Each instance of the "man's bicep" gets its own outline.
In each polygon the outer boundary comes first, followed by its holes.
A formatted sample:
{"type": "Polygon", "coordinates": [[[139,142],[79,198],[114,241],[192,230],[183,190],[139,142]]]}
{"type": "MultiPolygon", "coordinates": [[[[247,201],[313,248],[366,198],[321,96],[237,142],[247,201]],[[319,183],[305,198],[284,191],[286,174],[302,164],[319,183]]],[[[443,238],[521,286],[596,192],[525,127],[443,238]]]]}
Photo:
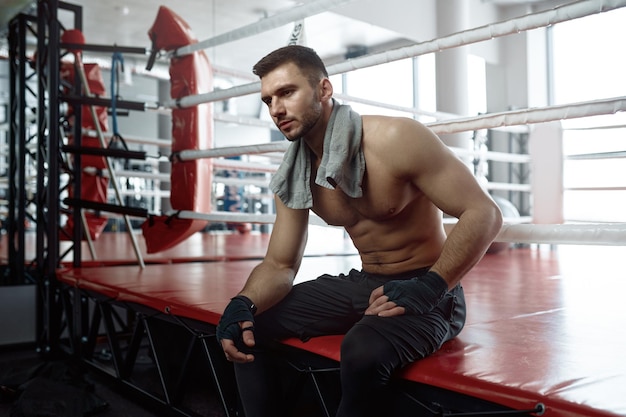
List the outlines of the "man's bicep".
{"type": "Polygon", "coordinates": [[[415,177],[417,184],[425,193],[431,201],[447,214],[457,217],[472,204],[478,203],[485,197],[485,193],[468,166],[453,152],[444,144],[440,142],[432,145],[421,159],[423,165],[419,168],[419,172],[415,177]]]}
{"type": "Polygon", "coordinates": [[[273,226],[272,232],[266,256],[266,261],[271,261],[282,267],[293,267],[296,271],[302,258],[307,239],[308,227],[308,210],[296,210],[288,208],[276,197],[276,220],[273,226]]]}

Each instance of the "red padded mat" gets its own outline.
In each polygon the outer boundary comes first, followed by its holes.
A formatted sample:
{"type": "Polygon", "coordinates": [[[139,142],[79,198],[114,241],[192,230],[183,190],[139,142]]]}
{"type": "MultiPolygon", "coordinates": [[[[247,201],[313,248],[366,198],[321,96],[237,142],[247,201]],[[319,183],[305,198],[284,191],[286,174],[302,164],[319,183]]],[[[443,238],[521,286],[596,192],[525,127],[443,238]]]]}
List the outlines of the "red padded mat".
{"type": "MultiPolygon", "coordinates": [[[[540,402],[548,406],[544,416],[575,417],[626,416],[626,360],[624,356],[626,349],[626,311],[622,307],[622,295],[626,289],[622,266],[626,248],[569,246],[550,250],[544,248],[516,249],[486,256],[463,281],[468,305],[468,322],[460,336],[447,344],[436,354],[412,365],[402,372],[402,377],[519,409],[530,409],[540,402]]],[[[107,294],[117,294],[118,299],[141,303],[163,312],[215,323],[230,297],[238,292],[257,260],[244,261],[149,265],[143,271],[135,266],[71,269],[60,271],[61,281],[107,294]]],[[[310,279],[325,272],[343,272],[352,267],[359,267],[358,256],[305,257],[298,280],[310,279]]],[[[341,337],[332,336],[313,339],[305,344],[291,339],[288,344],[338,360],[341,337]]]]}

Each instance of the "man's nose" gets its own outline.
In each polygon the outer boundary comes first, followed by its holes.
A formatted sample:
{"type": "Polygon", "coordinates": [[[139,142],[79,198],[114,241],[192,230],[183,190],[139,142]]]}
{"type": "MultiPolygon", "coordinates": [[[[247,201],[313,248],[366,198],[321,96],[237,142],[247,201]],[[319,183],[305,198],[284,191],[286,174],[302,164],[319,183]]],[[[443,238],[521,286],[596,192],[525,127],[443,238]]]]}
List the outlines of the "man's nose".
{"type": "Polygon", "coordinates": [[[284,114],[284,107],[280,101],[278,100],[273,100],[271,103],[269,110],[271,116],[273,117],[277,117],[284,114]]]}

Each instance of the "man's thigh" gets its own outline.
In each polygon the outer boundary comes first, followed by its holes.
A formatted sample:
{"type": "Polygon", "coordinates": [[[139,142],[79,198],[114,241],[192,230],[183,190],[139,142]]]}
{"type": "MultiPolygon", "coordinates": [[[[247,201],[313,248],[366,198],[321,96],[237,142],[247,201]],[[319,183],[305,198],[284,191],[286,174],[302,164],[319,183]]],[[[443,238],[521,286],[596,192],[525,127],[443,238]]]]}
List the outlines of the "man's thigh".
{"type": "Polygon", "coordinates": [[[371,282],[361,277],[359,271],[353,271],[346,275],[342,274],[338,276],[324,275],[314,280],[304,282],[294,286],[288,295],[278,304],[255,318],[255,326],[259,335],[274,339],[278,339],[295,336],[303,340],[316,336],[332,334],[345,334],[362,316],[368,305],[370,293],[379,283],[371,282]]]}

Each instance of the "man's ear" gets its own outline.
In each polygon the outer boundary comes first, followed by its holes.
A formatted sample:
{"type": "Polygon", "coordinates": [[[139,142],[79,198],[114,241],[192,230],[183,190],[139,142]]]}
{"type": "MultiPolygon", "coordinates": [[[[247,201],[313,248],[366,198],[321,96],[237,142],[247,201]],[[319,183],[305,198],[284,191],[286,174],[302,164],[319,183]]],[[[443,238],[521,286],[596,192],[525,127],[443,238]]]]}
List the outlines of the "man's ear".
{"type": "Polygon", "coordinates": [[[332,84],[328,78],[323,78],[318,85],[319,89],[319,96],[322,101],[327,101],[331,99],[332,99],[333,93],[333,88],[332,84]]]}

